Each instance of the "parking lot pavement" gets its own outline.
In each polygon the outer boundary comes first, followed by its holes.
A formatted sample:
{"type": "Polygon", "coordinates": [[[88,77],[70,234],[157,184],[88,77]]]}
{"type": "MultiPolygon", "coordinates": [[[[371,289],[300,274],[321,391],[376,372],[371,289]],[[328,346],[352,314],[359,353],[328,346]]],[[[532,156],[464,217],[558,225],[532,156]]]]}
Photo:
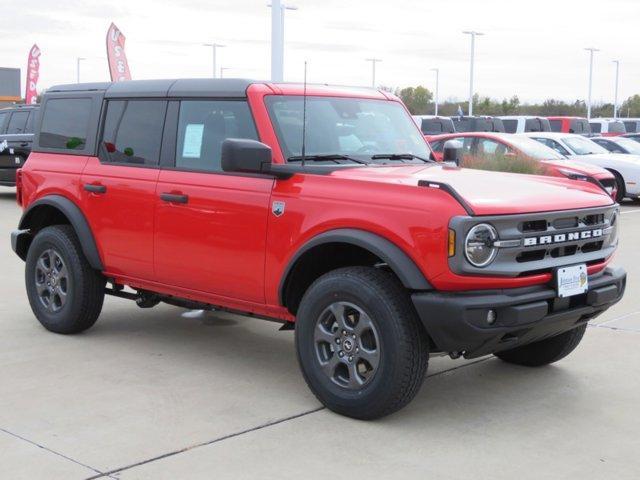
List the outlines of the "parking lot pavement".
{"type": "Polygon", "coordinates": [[[640,237],[640,205],[624,205],[622,219],[622,244],[617,261],[632,274],[627,296],[591,328],[578,350],[559,364],[543,369],[528,369],[507,365],[492,357],[471,361],[432,358],[428,378],[415,401],[396,415],[374,422],[360,422],[341,417],[323,409],[305,385],[296,365],[292,332],[278,332],[276,324],[229,315],[212,314],[190,319],[182,316],[183,310],[165,305],[144,311],[124,300],[108,298],[97,326],[79,336],[59,336],[44,331],[32,316],[24,293],[23,264],[9,249],[8,234],[21,215],[10,190],[0,190],[0,248],[0,329],[0,479],[79,479],[97,476],[128,479],[197,478],[302,478],[416,477],[431,473],[442,478],[635,478],[640,468],[637,446],[640,361],[640,298],[633,280],[639,273],[637,247],[640,237]]]}

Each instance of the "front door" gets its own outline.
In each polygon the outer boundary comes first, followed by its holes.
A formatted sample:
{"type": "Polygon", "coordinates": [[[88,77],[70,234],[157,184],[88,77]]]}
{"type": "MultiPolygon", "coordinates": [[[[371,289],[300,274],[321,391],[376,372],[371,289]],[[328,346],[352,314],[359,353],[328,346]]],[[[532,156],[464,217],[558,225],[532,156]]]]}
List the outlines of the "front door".
{"type": "Polygon", "coordinates": [[[98,242],[105,269],[109,273],[141,279],[153,280],[153,241],[155,198],[164,121],[167,102],[160,100],[111,100],[107,102],[103,131],[99,143],[99,158],[91,157],[83,171],[81,189],[87,218],[98,242]]]}
{"type": "MultiPolygon", "coordinates": [[[[233,174],[222,172],[220,161],[221,144],[227,138],[258,138],[246,100],[181,100],[176,120],[177,126],[172,165],[160,172],[156,192],[154,259],[157,280],[163,283],[228,298],[264,303],[264,272],[266,233],[270,197],[274,179],[266,176],[233,174]]],[[[176,125],[166,126],[176,132],[176,125]]]]}

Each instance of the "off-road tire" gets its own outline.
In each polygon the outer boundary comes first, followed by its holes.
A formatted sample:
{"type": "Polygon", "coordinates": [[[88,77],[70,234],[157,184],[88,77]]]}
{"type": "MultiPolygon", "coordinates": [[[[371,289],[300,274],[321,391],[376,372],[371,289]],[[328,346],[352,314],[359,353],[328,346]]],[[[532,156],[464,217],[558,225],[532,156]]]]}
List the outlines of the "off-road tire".
{"type": "MultiPolygon", "coordinates": [[[[348,267],[332,271],[320,277],[306,291],[297,314],[295,333],[297,355],[303,375],[308,385],[319,401],[334,412],[358,419],[373,419],[385,416],[397,411],[410,402],[418,392],[425,377],[428,364],[429,350],[428,338],[418,318],[407,292],[393,274],[386,271],[369,267],[348,267]],[[335,379],[323,370],[316,338],[318,323],[324,312],[337,304],[346,304],[357,306],[364,313],[359,318],[367,317],[377,334],[379,360],[377,366],[367,383],[361,386],[347,387],[337,384],[335,379]]],[[[355,341],[363,348],[364,336],[355,341]]]]}
{"type": "Polygon", "coordinates": [[[586,322],[585,324],[553,337],[512,349],[496,353],[495,355],[505,362],[524,366],[537,367],[547,365],[560,360],[570,354],[578,345],[582,339],[587,327],[586,322]]]}
{"type": "MultiPolygon", "coordinates": [[[[70,225],[55,225],[43,229],[36,234],[29,248],[27,255],[25,273],[26,290],[31,307],[36,317],[47,330],[62,334],[75,334],[90,328],[96,321],[102,309],[104,298],[105,278],[90,266],[82,251],[77,235],[70,225]],[[63,304],[58,306],[56,311],[46,306],[38,290],[43,284],[36,277],[44,272],[37,264],[46,252],[53,252],[64,266],[67,277],[66,286],[67,290],[63,304]]],[[[58,288],[62,285],[58,280],[58,288]]]]}

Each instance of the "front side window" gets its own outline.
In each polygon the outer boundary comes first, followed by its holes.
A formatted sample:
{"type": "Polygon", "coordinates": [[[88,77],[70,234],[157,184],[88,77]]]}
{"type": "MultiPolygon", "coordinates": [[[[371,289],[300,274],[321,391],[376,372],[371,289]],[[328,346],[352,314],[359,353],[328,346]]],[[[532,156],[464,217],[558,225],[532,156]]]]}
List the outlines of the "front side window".
{"type": "Polygon", "coordinates": [[[101,147],[103,159],[109,162],[143,165],[157,165],[159,161],[166,105],[166,102],[157,100],[110,100],[107,105],[107,111],[105,119],[101,147]]]}
{"type": "Polygon", "coordinates": [[[215,171],[222,171],[221,164],[221,150],[223,141],[228,138],[239,138],[259,140],[253,119],[246,101],[232,100],[211,101],[207,100],[183,100],[180,105],[176,151],[176,168],[190,170],[215,171]]]}
{"type": "Polygon", "coordinates": [[[504,127],[506,133],[517,133],[518,121],[519,120],[513,119],[502,119],[504,127]]]}
{"type": "Polygon", "coordinates": [[[600,132],[600,125],[597,126],[598,130],[593,129],[593,124],[589,124],[588,120],[580,119],[571,119],[570,124],[569,133],[583,134],[598,133],[600,132]]]}
{"type": "Polygon", "coordinates": [[[556,132],[561,132],[562,130],[562,120],[549,120],[550,127],[551,131],[556,132]]]}
{"type": "MultiPolygon", "coordinates": [[[[591,123],[590,126],[592,133],[601,133],[602,131],[602,124],[598,123],[591,123]]],[[[573,133],[582,133],[578,131],[577,131],[573,133]]]]}
{"type": "Polygon", "coordinates": [[[92,100],[88,98],[59,98],[47,100],[44,106],[42,125],[40,131],[39,146],[46,148],[69,150],[83,150],[86,144],[92,100]]]}
{"type": "MultiPolygon", "coordinates": [[[[429,158],[431,153],[424,138],[410,116],[401,104],[393,101],[357,98],[315,97],[306,97],[305,155],[342,155],[359,158],[364,161],[371,160],[374,155],[409,154],[425,159],[429,158]]],[[[302,151],[303,123],[303,96],[271,96],[266,99],[267,107],[284,155],[287,159],[299,157],[302,151]]]]}
{"type": "Polygon", "coordinates": [[[21,134],[25,133],[27,120],[29,116],[29,111],[17,111],[11,114],[7,130],[7,134],[21,134]]]}

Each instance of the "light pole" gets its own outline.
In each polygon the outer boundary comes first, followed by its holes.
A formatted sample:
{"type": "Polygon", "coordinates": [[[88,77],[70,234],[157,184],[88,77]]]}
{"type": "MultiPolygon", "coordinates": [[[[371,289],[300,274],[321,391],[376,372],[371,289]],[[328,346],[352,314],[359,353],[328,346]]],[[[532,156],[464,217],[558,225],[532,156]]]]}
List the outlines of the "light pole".
{"type": "Polygon", "coordinates": [[[376,84],[376,63],[380,62],[383,60],[376,58],[368,58],[364,60],[372,63],[372,87],[375,88],[376,84]]]}
{"type": "Polygon", "coordinates": [[[213,42],[215,43],[204,43],[203,46],[211,47],[213,52],[212,56],[213,66],[212,70],[213,72],[213,78],[216,78],[216,58],[217,48],[222,48],[226,47],[226,45],[220,44],[213,42]]]}
{"type": "Polygon", "coordinates": [[[77,83],[80,83],[80,63],[82,60],[86,60],[86,58],[84,57],[77,57],[77,69],[76,67],[77,73],[77,83]]]}
{"type": "Polygon", "coordinates": [[[473,114],[473,98],[474,66],[475,44],[475,37],[484,35],[484,33],[476,31],[464,31],[461,33],[470,35],[471,39],[470,67],[469,99],[468,114],[470,116],[474,115],[473,114]]]}
{"type": "Polygon", "coordinates": [[[591,118],[591,110],[592,88],[593,66],[594,53],[600,50],[596,48],[591,47],[585,48],[585,50],[590,52],[589,75],[588,91],[587,108],[587,119],[590,120],[591,118]]]}
{"type": "Polygon", "coordinates": [[[613,60],[613,64],[614,62],[616,66],[615,74],[615,78],[614,101],[614,119],[617,119],[618,115],[618,97],[619,75],[619,67],[620,61],[618,60],[613,60]]]}
{"type": "Polygon", "coordinates": [[[285,5],[279,0],[273,0],[268,6],[272,8],[271,19],[272,26],[271,39],[271,80],[275,82],[283,82],[284,58],[284,24],[285,10],[297,10],[297,6],[285,5]]]}
{"type": "Polygon", "coordinates": [[[434,111],[435,116],[438,116],[438,102],[439,82],[439,69],[437,68],[432,68],[431,70],[435,72],[436,76],[435,89],[435,113],[434,111]]]}

